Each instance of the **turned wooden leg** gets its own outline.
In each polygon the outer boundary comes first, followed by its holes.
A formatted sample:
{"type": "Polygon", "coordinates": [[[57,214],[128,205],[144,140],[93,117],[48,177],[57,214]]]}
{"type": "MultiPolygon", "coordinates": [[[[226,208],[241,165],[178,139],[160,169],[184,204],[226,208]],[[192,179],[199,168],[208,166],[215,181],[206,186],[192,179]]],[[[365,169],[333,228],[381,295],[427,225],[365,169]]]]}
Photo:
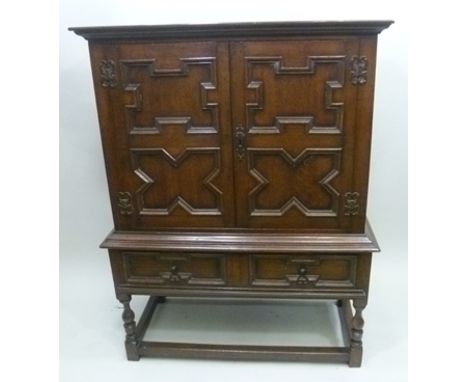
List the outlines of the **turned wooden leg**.
{"type": "Polygon", "coordinates": [[[124,305],[124,310],[122,314],[122,318],[124,322],[124,328],[126,333],[125,346],[128,360],[137,361],[139,360],[138,348],[138,339],[136,331],[135,315],[130,307],[131,295],[120,295],[116,298],[124,305]]]}
{"type": "Polygon", "coordinates": [[[363,352],[362,343],[364,320],[362,316],[362,312],[365,308],[367,304],[367,301],[362,299],[354,299],[353,302],[353,306],[355,310],[355,313],[351,321],[351,331],[350,350],[350,354],[349,367],[360,367],[362,362],[362,356],[363,352]]]}

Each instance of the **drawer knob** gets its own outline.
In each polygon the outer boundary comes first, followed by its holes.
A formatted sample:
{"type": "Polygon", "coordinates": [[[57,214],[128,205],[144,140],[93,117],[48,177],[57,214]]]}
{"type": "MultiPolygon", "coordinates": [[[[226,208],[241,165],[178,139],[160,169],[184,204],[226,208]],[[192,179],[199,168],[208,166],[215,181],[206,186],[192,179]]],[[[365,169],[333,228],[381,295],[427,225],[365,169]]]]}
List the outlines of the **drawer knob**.
{"type": "Polygon", "coordinates": [[[179,272],[178,266],[176,265],[172,265],[170,270],[170,274],[169,281],[174,282],[180,282],[181,280],[181,278],[178,272],[179,272]]]}
{"type": "Polygon", "coordinates": [[[309,279],[307,276],[308,269],[307,268],[305,265],[300,265],[300,266],[298,270],[297,284],[302,285],[306,285],[309,283],[309,279]]]}

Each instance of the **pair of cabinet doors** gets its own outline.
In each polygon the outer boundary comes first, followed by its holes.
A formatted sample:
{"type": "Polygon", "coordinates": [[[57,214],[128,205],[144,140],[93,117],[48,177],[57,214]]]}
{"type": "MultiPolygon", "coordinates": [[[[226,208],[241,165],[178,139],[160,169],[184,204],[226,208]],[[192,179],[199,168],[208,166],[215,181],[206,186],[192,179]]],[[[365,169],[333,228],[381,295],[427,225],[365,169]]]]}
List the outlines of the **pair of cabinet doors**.
{"type": "Polygon", "coordinates": [[[359,58],[359,38],[319,39],[265,41],[203,41],[94,43],[90,45],[96,94],[114,218],[117,229],[208,228],[304,229],[313,231],[350,232],[361,230],[364,222],[352,220],[364,215],[364,204],[359,189],[365,190],[368,163],[356,163],[356,153],[369,151],[370,123],[359,124],[359,84],[350,62],[359,58]],[[356,164],[364,168],[356,171],[356,164]]]}

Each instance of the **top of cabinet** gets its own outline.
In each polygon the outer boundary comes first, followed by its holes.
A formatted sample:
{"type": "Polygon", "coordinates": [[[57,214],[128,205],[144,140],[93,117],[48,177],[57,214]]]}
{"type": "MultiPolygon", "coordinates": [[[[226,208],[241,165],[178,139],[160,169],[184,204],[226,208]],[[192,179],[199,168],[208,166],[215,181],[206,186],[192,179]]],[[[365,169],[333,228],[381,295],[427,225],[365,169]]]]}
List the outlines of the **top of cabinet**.
{"type": "Polygon", "coordinates": [[[72,27],[68,29],[88,40],[97,40],[101,41],[112,40],[155,39],[161,40],[172,39],[217,38],[269,37],[331,35],[376,35],[391,25],[394,21],[388,20],[370,20],[366,21],[321,21],[281,22],[255,22],[235,23],[201,24],[157,25],[82,27],[72,27]]]}

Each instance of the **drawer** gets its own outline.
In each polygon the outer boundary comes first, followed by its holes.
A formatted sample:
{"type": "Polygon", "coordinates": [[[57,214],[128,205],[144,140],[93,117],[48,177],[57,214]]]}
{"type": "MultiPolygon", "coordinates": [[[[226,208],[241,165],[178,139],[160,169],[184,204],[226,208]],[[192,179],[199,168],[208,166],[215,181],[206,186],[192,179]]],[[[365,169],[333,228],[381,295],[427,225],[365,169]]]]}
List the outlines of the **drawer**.
{"type": "Polygon", "coordinates": [[[279,255],[259,254],[250,256],[249,269],[249,281],[251,286],[266,287],[314,288],[350,288],[355,287],[356,283],[357,255],[330,254],[304,255],[279,255]]]}
{"type": "Polygon", "coordinates": [[[172,254],[148,252],[122,252],[122,262],[124,278],[124,283],[135,284],[144,284],[149,285],[153,284],[173,286],[188,286],[192,285],[207,286],[226,285],[226,263],[225,256],[218,254],[172,254]]]}

